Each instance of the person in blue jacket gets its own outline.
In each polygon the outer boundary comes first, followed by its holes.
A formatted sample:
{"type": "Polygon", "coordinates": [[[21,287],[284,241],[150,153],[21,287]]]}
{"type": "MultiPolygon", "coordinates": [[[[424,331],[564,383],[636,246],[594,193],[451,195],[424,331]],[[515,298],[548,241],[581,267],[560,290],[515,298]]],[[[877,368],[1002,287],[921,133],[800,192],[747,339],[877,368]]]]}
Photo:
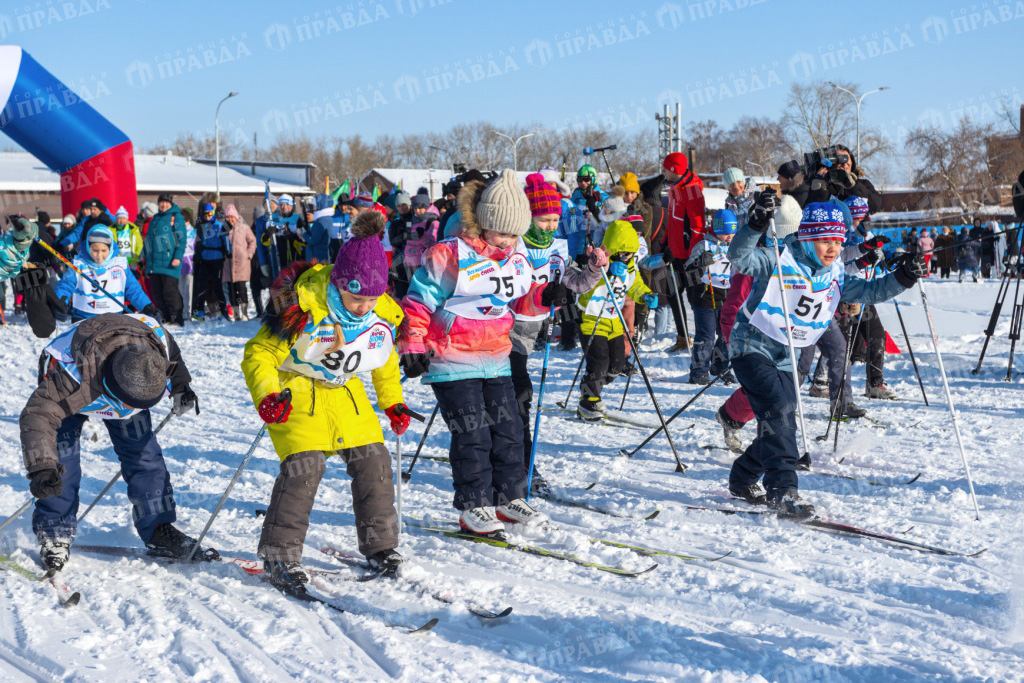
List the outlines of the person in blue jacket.
{"type": "Polygon", "coordinates": [[[317,194],[314,199],[314,206],[313,221],[308,230],[306,239],[305,260],[326,264],[330,262],[329,248],[334,218],[334,204],[330,196],[325,194],[317,194]]]}
{"type": "Polygon", "coordinates": [[[192,306],[193,317],[201,320],[205,317],[203,311],[204,301],[212,318],[219,314],[230,320],[230,316],[223,286],[222,274],[225,260],[231,253],[231,242],[228,232],[222,222],[216,218],[214,204],[207,203],[202,206],[198,223],[194,257],[195,276],[192,306]]]}
{"type": "Polygon", "coordinates": [[[840,256],[847,231],[842,210],[831,202],[811,202],[805,206],[797,234],[788,236],[779,262],[775,251],[756,248],[768,228],[778,202],[773,189],[758,194],[747,220],[730,243],[728,258],[737,272],[756,278],[750,293],[738,312],[729,342],[730,362],[758,420],[758,435],[733,465],[729,477],[729,492],[753,504],[767,504],[781,515],[802,519],[814,517],[814,507],[799,500],[796,465],[799,457],[796,434],[796,399],[789,345],[801,348],[814,344],[829,326],[840,302],[877,303],[891,298],[912,285],[927,272],[923,255],[915,254],[901,261],[892,273],[869,281],[846,273],[840,256]],[[784,290],[779,286],[780,268],[784,277],[784,290]],[[764,489],[757,483],[763,478],[764,489]]]}
{"type": "Polygon", "coordinates": [[[94,198],[82,203],[82,214],[71,231],[59,240],[58,244],[66,250],[74,248],[91,227],[98,223],[109,225],[114,225],[116,221],[114,217],[100,199],[94,198]]]}
{"type": "Polygon", "coordinates": [[[160,320],[162,316],[146,294],[129,267],[127,259],[119,253],[119,247],[111,230],[103,225],[95,225],[87,233],[85,239],[85,249],[80,249],[73,263],[94,282],[80,275],[72,269],[68,269],[57,285],[55,293],[71,311],[73,323],[104,313],[121,313],[126,300],[138,311],[160,320]]]}
{"type": "Polygon", "coordinates": [[[144,271],[148,279],[149,293],[167,324],[182,326],[183,322],[182,310],[183,306],[179,283],[182,262],[187,244],[186,222],[170,194],[164,193],[158,196],[158,212],[151,217],[143,244],[142,259],[144,263],[144,271]]]}

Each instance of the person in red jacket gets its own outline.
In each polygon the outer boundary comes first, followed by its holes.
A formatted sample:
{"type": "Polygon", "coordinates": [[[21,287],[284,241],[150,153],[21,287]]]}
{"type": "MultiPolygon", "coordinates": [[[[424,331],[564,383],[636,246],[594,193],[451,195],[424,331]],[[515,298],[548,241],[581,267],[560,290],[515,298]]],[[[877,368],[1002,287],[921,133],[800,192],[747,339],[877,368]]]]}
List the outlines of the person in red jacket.
{"type": "MultiPolygon", "coordinates": [[[[663,161],[663,174],[669,187],[668,206],[666,221],[668,244],[666,259],[671,258],[676,275],[681,277],[692,248],[702,240],[705,230],[705,205],[702,180],[689,169],[687,157],[682,152],[672,152],[663,161]]],[[[685,313],[684,298],[678,295],[678,289],[685,288],[685,281],[675,287],[670,287],[669,298],[675,297],[679,302],[670,301],[677,330],[677,342],[668,352],[677,352],[690,349],[683,317],[685,313]]]]}

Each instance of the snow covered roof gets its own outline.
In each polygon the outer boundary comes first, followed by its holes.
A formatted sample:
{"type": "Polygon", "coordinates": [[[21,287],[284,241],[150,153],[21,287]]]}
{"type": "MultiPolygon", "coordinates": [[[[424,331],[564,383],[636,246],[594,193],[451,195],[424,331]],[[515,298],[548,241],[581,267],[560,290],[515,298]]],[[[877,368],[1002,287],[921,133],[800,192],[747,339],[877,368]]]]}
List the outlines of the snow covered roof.
{"type": "MultiPolygon", "coordinates": [[[[419,187],[427,187],[431,198],[435,199],[441,196],[442,186],[453,178],[456,174],[450,169],[415,169],[373,168],[359,182],[367,189],[373,183],[373,174],[377,174],[393,185],[401,185],[402,190],[410,194],[415,194],[419,187]],[[362,184],[366,181],[370,182],[366,185],[362,184]]],[[[611,185],[609,174],[598,172],[598,183],[601,188],[606,189],[611,185]]],[[[576,188],[575,171],[567,170],[565,183],[571,190],[576,188]]],[[[537,172],[532,170],[516,171],[518,182],[524,186],[528,175],[537,172]]]]}
{"type": "MultiPolygon", "coordinates": [[[[216,187],[216,167],[197,163],[185,157],[170,155],[135,154],[137,191],[141,193],[168,192],[195,192],[200,193],[212,190],[216,187]]],[[[0,192],[27,192],[60,193],[59,175],[49,169],[30,154],[23,152],[0,152],[0,192]]],[[[250,176],[222,165],[220,169],[220,188],[222,194],[243,194],[262,193],[264,189],[264,179],[250,176]]],[[[312,189],[304,185],[271,182],[271,192],[309,193],[312,189]]]]}

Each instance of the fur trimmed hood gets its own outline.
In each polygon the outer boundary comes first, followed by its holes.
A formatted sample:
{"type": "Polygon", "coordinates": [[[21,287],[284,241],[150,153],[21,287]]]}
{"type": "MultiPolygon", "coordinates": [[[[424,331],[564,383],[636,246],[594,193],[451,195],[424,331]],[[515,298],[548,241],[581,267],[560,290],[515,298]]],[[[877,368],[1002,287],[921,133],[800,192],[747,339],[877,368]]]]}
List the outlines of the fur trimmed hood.
{"type": "Polygon", "coordinates": [[[300,297],[297,287],[299,282],[315,265],[309,261],[296,261],[283,269],[275,280],[270,290],[270,298],[267,305],[263,320],[272,335],[283,340],[294,341],[307,324],[310,313],[300,305],[300,297]]]}
{"type": "Polygon", "coordinates": [[[460,221],[458,235],[469,237],[482,237],[482,231],[475,215],[475,210],[487,186],[485,182],[475,180],[466,184],[460,191],[456,199],[456,207],[459,213],[460,221]]]}

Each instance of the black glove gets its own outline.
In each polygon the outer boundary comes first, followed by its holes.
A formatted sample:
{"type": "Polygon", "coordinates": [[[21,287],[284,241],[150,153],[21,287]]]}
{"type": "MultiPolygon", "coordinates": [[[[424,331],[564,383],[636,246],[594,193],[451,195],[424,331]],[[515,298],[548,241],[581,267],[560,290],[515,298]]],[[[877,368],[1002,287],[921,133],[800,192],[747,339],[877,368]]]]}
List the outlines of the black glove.
{"type": "Polygon", "coordinates": [[[548,282],[541,293],[541,305],[548,307],[559,307],[569,304],[569,292],[568,288],[559,282],[548,282]]]}
{"type": "Polygon", "coordinates": [[[171,412],[177,417],[193,409],[197,415],[201,413],[198,404],[198,398],[194,391],[187,384],[182,391],[176,393],[172,393],[171,397],[172,401],[172,407],[171,412]]]}
{"type": "Polygon", "coordinates": [[[146,315],[155,319],[161,324],[164,322],[162,313],[160,312],[154,304],[150,303],[144,307],[141,311],[142,314],[146,315]]]}
{"type": "Polygon", "coordinates": [[[670,246],[666,243],[664,248],[662,252],[663,257],[666,263],[671,262],[674,257],[672,252],[670,246]]]}
{"type": "Polygon", "coordinates": [[[35,472],[30,475],[30,491],[33,496],[38,499],[43,499],[54,496],[60,495],[62,488],[62,476],[64,469],[60,464],[57,468],[49,468],[35,472]]]}
{"type": "MultiPolygon", "coordinates": [[[[866,268],[875,264],[884,257],[881,249],[870,249],[854,262],[858,268],[866,268]]],[[[860,245],[862,250],[863,253],[863,245],[860,245]]]]}
{"type": "Polygon", "coordinates": [[[406,377],[411,378],[419,377],[428,370],[430,363],[430,356],[425,353],[406,353],[401,356],[400,361],[400,365],[405,371],[406,377]]]}
{"type": "Polygon", "coordinates": [[[594,217],[596,219],[600,220],[600,209],[597,203],[597,199],[591,194],[586,197],[586,202],[588,209],[594,217]]]}
{"type": "Polygon", "coordinates": [[[897,281],[906,288],[914,286],[920,277],[924,277],[928,272],[924,254],[919,253],[909,254],[902,255],[893,262],[897,266],[893,273],[897,281]]]}
{"type": "Polygon", "coordinates": [[[884,245],[888,244],[892,241],[887,237],[883,235],[874,236],[870,239],[864,241],[860,246],[862,251],[866,252],[870,250],[879,249],[884,247],[884,245]]]}
{"type": "Polygon", "coordinates": [[[775,210],[779,205],[779,200],[774,189],[769,188],[755,195],[754,203],[750,210],[748,217],[748,226],[758,232],[765,232],[773,215],[775,210]]]}
{"type": "Polygon", "coordinates": [[[705,268],[709,267],[714,264],[714,255],[709,251],[703,251],[695,265],[698,268],[705,268]]]}

